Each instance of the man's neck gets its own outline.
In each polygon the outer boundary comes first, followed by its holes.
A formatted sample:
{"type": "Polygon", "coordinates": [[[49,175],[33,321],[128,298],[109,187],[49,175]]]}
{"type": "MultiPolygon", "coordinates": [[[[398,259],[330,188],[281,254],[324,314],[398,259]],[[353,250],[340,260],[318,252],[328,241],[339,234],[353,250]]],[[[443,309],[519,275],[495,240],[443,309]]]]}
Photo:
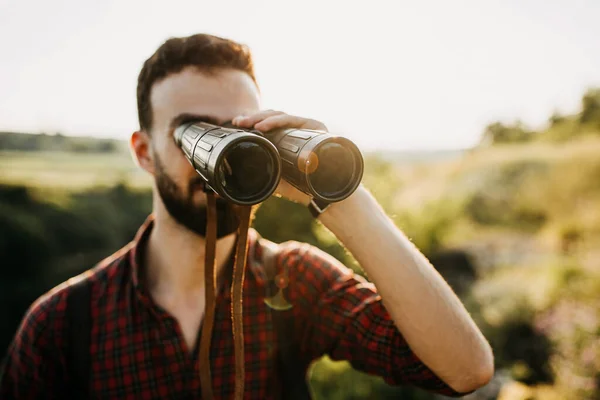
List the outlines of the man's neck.
{"type": "MultiPolygon", "coordinates": [[[[150,293],[154,296],[174,298],[194,296],[203,293],[206,285],[205,278],[205,257],[206,243],[205,238],[198,235],[178,224],[168,215],[160,213],[155,213],[154,225],[149,238],[145,253],[144,280],[150,293]]],[[[221,273],[232,253],[236,238],[236,233],[217,240],[215,266],[217,276],[221,273]]]]}

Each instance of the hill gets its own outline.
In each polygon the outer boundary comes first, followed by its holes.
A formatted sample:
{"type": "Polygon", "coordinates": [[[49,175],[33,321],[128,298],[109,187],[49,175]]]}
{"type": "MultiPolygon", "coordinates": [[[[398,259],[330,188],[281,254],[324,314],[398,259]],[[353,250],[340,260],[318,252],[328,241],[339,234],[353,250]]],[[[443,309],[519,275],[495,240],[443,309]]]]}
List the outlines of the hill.
{"type": "Polygon", "coordinates": [[[600,390],[598,378],[600,351],[597,338],[600,331],[600,301],[597,295],[600,287],[600,135],[585,135],[563,143],[539,141],[498,145],[473,149],[457,160],[424,165],[399,165],[392,167],[400,188],[386,195],[395,199],[387,205],[398,226],[402,227],[420,247],[431,253],[434,249],[459,249],[468,253],[477,267],[478,278],[471,291],[472,310],[493,344],[498,366],[508,367],[512,378],[529,385],[518,389],[531,399],[596,398],[600,390]]]}

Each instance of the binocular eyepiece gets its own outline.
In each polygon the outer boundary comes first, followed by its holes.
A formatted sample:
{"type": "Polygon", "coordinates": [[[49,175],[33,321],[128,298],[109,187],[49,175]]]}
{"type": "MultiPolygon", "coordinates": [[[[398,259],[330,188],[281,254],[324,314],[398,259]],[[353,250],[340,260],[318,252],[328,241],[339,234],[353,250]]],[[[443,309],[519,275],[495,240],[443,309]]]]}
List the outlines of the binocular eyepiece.
{"type": "Polygon", "coordinates": [[[260,203],[270,197],[276,189],[282,177],[296,188],[318,200],[329,203],[341,201],[351,195],[357,188],[362,180],[364,165],[362,156],[356,145],[348,139],[320,131],[301,129],[277,129],[266,133],[234,127],[229,123],[219,126],[203,122],[189,122],[181,125],[175,129],[174,139],[198,174],[203,178],[207,186],[223,198],[239,205],[252,205],[260,203]]]}

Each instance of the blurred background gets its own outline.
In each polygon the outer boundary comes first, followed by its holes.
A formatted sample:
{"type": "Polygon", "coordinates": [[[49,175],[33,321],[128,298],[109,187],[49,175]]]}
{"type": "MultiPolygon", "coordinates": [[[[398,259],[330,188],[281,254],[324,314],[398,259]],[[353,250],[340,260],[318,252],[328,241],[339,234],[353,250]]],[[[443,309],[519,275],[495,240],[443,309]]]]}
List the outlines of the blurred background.
{"type": "MultiPolygon", "coordinates": [[[[0,349],[3,355],[28,305],[48,289],[95,264],[130,241],[151,209],[150,180],[133,162],[125,142],[138,125],[135,98],[136,78],[144,60],[168,37],[204,32],[239,40],[252,48],[265,107],[322,120],[330,130],[356,141],[366,158],[365,183],[395,222],[413,240],[451,284],[494,347],[497,373],[493,381],[467,399],[600,399],[600,87],[600,3],[594,0],[520,1],[332,1],[188,1],[0,1],[0,315],[0,349]]],[[[315,399],[442,399],[416,389],[386,387],[381,379],[354,371],[349,364],[324,358],[315,363],[308,376],[315,399]]],[[[362,274],[356,262],[323,227],[308,217],[304,208],[273,197],[262,206],[253,227],[273,241],[302,240],[322,248],[362,274]]]]}

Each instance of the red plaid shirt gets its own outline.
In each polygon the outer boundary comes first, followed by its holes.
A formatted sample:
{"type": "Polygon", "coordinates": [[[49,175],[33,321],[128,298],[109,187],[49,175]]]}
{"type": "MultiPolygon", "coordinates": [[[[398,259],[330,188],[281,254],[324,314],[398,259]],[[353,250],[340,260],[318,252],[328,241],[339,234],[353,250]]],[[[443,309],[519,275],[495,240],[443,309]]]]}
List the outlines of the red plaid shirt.
{"type": "MultiPolygon", "coordinates": [[[[251,399],[276,399],[278,371],[274,363],[276,338],[272,322],[272,313],[287,313],[296,334],[293,339],[302,358],[297,361],[306,369],[313,360],[327,354],[334,360],[348,360],[356,369],[381,376],[392,385],[409,384],[448,395],[457,395],[414,355],[390,318],[374,286],[355,274],[332,257],[312,246],[292,241],[280,244],[276,264],[277,270],[288,267],[289,283],[284,296],[294,306],[286,311],[275,311],[264,303],[268,280],[261,262],[263,239],[252,228],[249,233],[248,261],[244,290],[243,312],[245,343],[245,397],[251,399]]],[[[187,353],[182,333],[174,317],[154,303],[137,278],[141,264],[140,256],[152,226],[151,218],[140,230],[134,241],[83,275],[91,287],[92,322],[90,347],[91,373],[90,388],[95,399],[199,399],[201,395],[197,352],[187,353]]],[[[64,390],[69,384],[66,362],[67,338],[65,315],[66,301],[71,285],[68,280],[35,301],[26,314],[5,359],[4,373],[0,375],[0,399],[66,398],[64,390]]],[[[229,289],[230,281],[227,277],[218,292],[211,356],[211,368],[215,398],[231,398],[234,390],[234,354],[229,289]]]]}

